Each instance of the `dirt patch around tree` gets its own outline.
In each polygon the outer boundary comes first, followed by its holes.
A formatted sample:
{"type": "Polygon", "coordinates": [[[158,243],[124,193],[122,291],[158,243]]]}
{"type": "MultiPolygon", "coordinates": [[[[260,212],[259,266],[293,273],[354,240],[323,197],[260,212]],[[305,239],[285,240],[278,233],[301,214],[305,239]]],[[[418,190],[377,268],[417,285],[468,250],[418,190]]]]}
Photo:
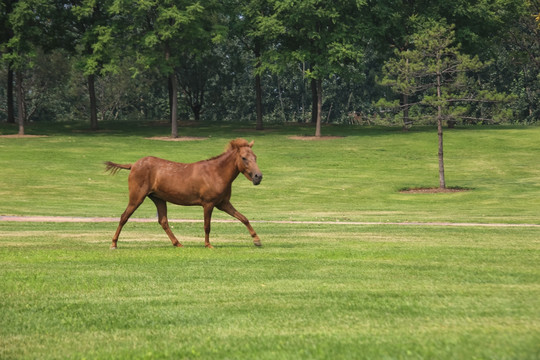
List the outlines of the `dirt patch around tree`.
{"type": "Polygon", "coordinates": [[[13,134],[11,135],[0,135],[0,138],[32,138],[49,137],[46,135],[25,135],[13,134]]]}
{"type": "Polygon", "coordinates": [[[169,141],[193,141],[206,140],[209,138],[207,137],[194,137],[184,136],[175,138],[169,137],[159,137],[155,136],[157,137],[151,137],[145,138],[150,140],[169,141]]]}
{"type": "Polygon", "coordinates": [[[453,193],[466,192],[471,190],[472,189],[464,188],[440,188],[436,187],[434,188],[408,188],[400,190],[400,193],[413,194],[426,194],[447,193],[453,193]]]}

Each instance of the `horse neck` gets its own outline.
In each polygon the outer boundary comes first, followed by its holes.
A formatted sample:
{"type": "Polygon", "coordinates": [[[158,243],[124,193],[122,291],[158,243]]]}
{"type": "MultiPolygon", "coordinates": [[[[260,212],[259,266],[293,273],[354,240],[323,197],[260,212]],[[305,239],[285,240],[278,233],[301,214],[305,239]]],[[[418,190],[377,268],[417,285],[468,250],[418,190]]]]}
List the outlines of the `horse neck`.
{"type": "Polygon", "coordinates": [[[224,153],[220,156],[215,159],[217,164],[218,172],[224,179],[230,183],[232,183],[240,173],[236,164],[236,158],[237,156],[236,151],[232,150],[224,153]]]}

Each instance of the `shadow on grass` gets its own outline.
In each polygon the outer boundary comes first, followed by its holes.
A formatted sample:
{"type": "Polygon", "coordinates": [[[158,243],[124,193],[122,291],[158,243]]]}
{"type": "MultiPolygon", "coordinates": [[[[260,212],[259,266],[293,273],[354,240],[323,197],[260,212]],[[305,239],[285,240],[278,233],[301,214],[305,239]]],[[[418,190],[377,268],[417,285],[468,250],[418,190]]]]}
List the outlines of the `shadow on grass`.
{"type": "MultiPolygon", "coordinates": [[[[103,121],[98,124],[99,130],[90,130],[88,122],[33,122],[25,125],[25,134],[30,135],[63,136],[84,136],[88,137],[113,136],[138,136],[143,138],[154,137],[170,137],[171,127],[169,121],[103,121]]],[[[278,123],[264,124],[264,130],[255,130],[255,123],[243,122],[238,122],[180,121],[178,126],[179,136],[184,137],[219,137],[230,138],[232,133],[242,136],[255,137],[267,135],[275,135],[313,137],[315,131],[314,124],[292,123],[278,123]]],[[[436,133],[436,127],[424,125],[412,127],[409,131],[403,132],[401,126],[373,126],[338,124],[322,124],[322,137],[344,137],[383,136],[391,133],[405,136],[409,133],[436,133]]],[[[481,130],[526,129],[527,127],[515,125],[465,125],[450,129],[446,128],[445,131],[481,130]]],[[[4,122],[0,122],[0,135],[13,135],[18,133],[18,124],[11,124],[4,122]]]]}

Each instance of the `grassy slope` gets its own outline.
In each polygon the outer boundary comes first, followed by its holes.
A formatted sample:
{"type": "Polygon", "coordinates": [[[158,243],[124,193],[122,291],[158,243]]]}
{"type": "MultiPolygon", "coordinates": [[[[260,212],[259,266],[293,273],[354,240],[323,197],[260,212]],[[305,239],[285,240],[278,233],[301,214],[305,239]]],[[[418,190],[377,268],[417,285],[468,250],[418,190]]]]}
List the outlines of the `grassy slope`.
{"type": "MultiPolygon", "coordinates": [[[[157,224],[128,223],[119,243],[120,251],[109,252],[108,245],[116,224],[0,223],[0,358],[211,358],[280,359],[313,358],[535,359],[540,357],[540,237],[538,228],[475,228],[254,224],[265,245],[261,250],[252,246],[248,233],[241,224],[214,224],[211,232],[215,250],[203,249],[202,224],[174,224],[174,230],[186,247],[175,250],[157,224]]],[[[186,135],[213,136],[207,141],[175,143],[146,140],[142,137],[167,133],[164,127],[131,129],[129,135],[115,129],[92,135],[58,129],[28,129],[37,133],[49,132],[49,138],[0,139],[0,214],[95,216],[119,216],[127,202],[126,173],[113,177],[103,174],[102,161],[130,162],[143,155],[155,155],[190,162],[218,154],[231,137],[255,138],[255,147],[265,179],[258,188],[241,178],[234,183],[233,203],[251,219],[426,221],[539,223],[540,196],[537,140],[540,128],[462,129],[445,133],[448,185],[475,188],[462,194],[406,195],[396,191],[406,186],[433,186],[437,184],[436,137],[432,130],[407,133],[386,129],[326,128],[326,134],[349,135],[341,139],[313,142],[290,140],[286,137],[312,129],[280,128],[262,134],[219,126],[186,129],[186,135]]],[[[170,217],[201,219],[201,209],[170,207],[170,217]]],[[[156,215],[149,201],[135,214],[140,217],[156,215]]],[[[216,211],[215,217],[228,218],[216,211]]]]}
{"type": "MultiPolygon", "coordinates": [[[[2,176],[0,180],[0,214],[27,215],[119,216],[127,203],[127,171],[112,177],[103,172],[103,161],[132,162],[143,156],[152,155],[185,162],[197,161],[220,153],[229,139],[240,136],[256,140],[255,150],[265,178],[261,186],[255,188],[241,176],[234,184],[232,201],[248,218],[264,220],[288,219],[297,220],[418,221],[489,222],[539,223],[540,203],[540,149],[537,145],[540,137],[540,128],[472,128],[447,131],[445,136],[447,182],[449,186],[473,188],[470,192],[455,194],[414,195],[398,193],[399,188],[438,185],[436,135],[431,129],[404,133],[398,130],[334,127],[326,128],[324,133],[349,136],[339,139],[320,141],[289,140],[288,134],[310,133],[311,129],[291,127],[277,128],[267,132],[239,131],[227,126],[185,128],[186,135],[212,136],[206,141],[168,142],[143,139],[147,136],[167,133],[167,127],[146,127],[133,129],[126,135],[115,129],[91,135],[63,130],[46,138],[14,139],[0,138],[2,176]]],[[[202,212],[200,208],[190,209],[170,206],[170,218],[201,218],[202,212]]],[[[134,216],[147,217],[155,215],[154,205],[147,201],[134,216]]],[[[216,217],[227,217],[216,212],[216,217]]]]}

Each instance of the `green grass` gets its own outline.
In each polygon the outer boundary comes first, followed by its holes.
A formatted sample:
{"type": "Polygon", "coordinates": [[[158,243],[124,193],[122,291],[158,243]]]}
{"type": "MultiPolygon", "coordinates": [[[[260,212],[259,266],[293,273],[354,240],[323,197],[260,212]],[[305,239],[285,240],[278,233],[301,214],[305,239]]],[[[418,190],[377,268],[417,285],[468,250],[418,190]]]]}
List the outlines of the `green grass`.
{"type": "MultiPolygon", "coordinates": [[[[108,250],[116,223],[0,223],[0,359],[38,358],[43,359],[223,358],[234,359],[536,359],[540,357],[540,233],[539,227],[503,227],[371,226],[253,223],[265,247],[256,249],[241,223],[213,223],[211,240],[216,249],[205,249],[202,223],[173,223],[173,230],[185,247],[174,249],[158,224],[128,222],[119,241],[119,251],[108,250]]],[[[296,126],[276,127],[262,133],[235,129],[239,124],[214,124],[182,128],[183,135],[210,137],[205,141],[167,142],[148,140],[144,137],[168,134],[165,126],[141,124],[108,123],[100,133],[83,132],[78,124],[33,124],[27,132],[50,135],[42,138],[0,138],[0,215],[120,216],[127,202],[127,171],[111,177],[103,172],[102,161],[130,162],[149,154],[180,161],[194,161],[219,154],[229,139],[239,136],[254,140],[264,180],[257,188],[241,177],[233,185],[232,203],[251,220],[425,221],[540,224],[539,127],[469,127],[445,132],[447,184],[473,190],[455,194],[400,194],[401,187],[437,186],[436,133],[431,129],[417,129],[407,134],[395,129],[352,127],[326,127],[323,133],[347,137],[322,141],[291,140],[287,136],[312,133],[312,129],[296,126]]],[[[202,209],[169,206],[170,218],[202,219],[202,209]]],[[[154,205],[147,201],[134,216],[155,217],[154,205]]],[[[0,123],[0,133],[13,133],[17,129],[0,123]]],[[[217,210],[213,218],[230,219],[217,210]]]]}
{"type": "Polygon", "coordinates": [[[0,358],[201,358],[262,359],[327,358],[510,359],[536,359],[540,354],[540,250],[537,228],[509,229],[365,226],[257,224],[258,233],[264,234],[265,248],[254,248],[241,224],[214,224],[215,250],[204,249],[200,224],[175,224],[175,230],[183,235],[185,248],[173,248],[157,224],[131,224],[119,251],[108,251],[109,237],[116,224],[86,224],[0,223],[1,295],[0,358]]]}
{"type": "MultiPolygon", "coordinates": [[[[262,185],[255,188],[241,176],[233,185],[232,203],[250,219],[275,220],[430,221],[540,223],[540,149],[538,145],[540,127],[475,127],[452,130],[445,133],[445,149],[447,185],[473,189],[459,194],[433,194],[415,195],[398,193],[404,187],[438,186],[437,137],[433,129],[420,129],[405,134],[398,129],[351,127],[328,127],[323,130],[326,135],[347,135],[339,139],[320,141],[289,140],[289,135],[309,134],[313,129],[293,126],[277,127],[261,133],[249,129],[237,130],[232,124],[182,128],[184,135],[207,136],[208,141],[170,142],[149,140],[144,137],[167,134],[167,126],[103,124],[105,131],[98,133],[86,133],[76,129],[60,127],[50,129],[40,124],[28,132],[45,133],[50,137],[22,139],[0,138],[0,169],[0,213],[6,215],[120,216],[127,204],[127,171],[113,177],[104,172],[103,162],[108,160],[127,163],[149,154],[185,162],[197,161],[219,154],[232,137],[255,139],[255,149],[264,178],[262,185]]],[[[200,219],[203,211],[198,208],[169,207],[170,217],[200,219]]],[[[155,215],[154,205],[147,201],[134,215],[146,218],[155,215]]],[[[14,130],[4,125],[4,133],[14,130]]],[[[228,217],[215,211],[215,217],[228,217]]]]}

